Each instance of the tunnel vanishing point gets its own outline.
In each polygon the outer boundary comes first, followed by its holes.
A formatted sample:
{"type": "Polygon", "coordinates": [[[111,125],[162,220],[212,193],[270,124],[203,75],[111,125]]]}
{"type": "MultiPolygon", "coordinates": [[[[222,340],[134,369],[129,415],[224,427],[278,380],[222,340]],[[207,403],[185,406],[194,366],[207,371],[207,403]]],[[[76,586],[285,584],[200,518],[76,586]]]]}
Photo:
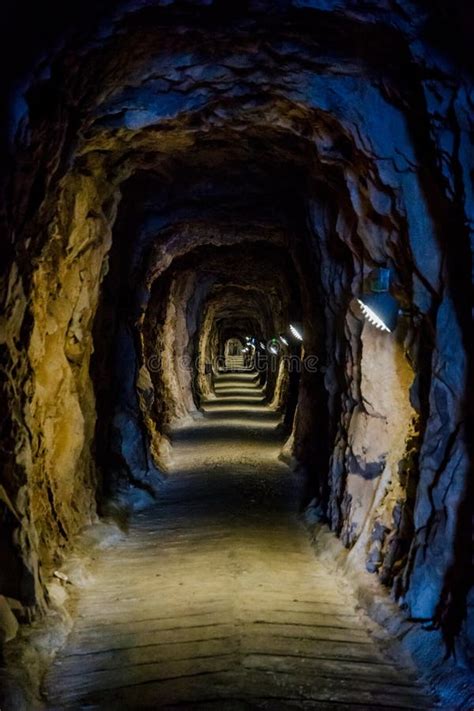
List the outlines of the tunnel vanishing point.
{"type": "Polygon", "coordinates": [[[474,215],[473,12],[471,2],[410,0],[107,0],[33,3],[19,1],[6,3],[1,44],[2,64],[0,300],[0,708],[4,711],[39,709],[474,709],[474,600],[472,572],[472,445],[471,274],[474,215]]]}

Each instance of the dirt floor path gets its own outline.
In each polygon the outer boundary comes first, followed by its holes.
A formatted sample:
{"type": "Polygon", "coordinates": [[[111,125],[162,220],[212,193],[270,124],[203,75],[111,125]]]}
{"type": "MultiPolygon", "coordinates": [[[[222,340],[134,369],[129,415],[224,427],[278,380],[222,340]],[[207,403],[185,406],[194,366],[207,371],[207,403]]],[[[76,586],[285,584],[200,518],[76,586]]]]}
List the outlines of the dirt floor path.
{"type": "Polygon", "coordinates": [[[316,559],[298,512],[299,488],[297,479],[279,459],[278,416],[263,404],[262,394],[251,374],[223,375],[218,382],[218,397],[205,404],[205,417],[178,429],[174,436],[175,468],[157,505],[135,516],[126,540],[99,554],[92,584],[80,595],[75,626],[44,683],[50,709],[154,709],[158,708],[219,709],[420,709],[433,707],[407,670],[390,662],[369,630],[346,583],[316,559]]]}

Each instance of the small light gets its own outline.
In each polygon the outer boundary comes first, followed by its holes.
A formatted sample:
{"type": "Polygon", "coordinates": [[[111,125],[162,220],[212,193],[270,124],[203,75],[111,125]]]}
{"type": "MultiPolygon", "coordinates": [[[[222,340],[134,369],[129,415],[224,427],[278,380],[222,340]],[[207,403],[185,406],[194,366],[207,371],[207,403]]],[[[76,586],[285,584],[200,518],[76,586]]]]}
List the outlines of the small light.
{"type": "Polygon", "coordinates": [[[295,338],[300,341],[303,341],[303,336],[302,334],[295,325],[291,324],[290,323],[289,329],[290,327],[290,331],[295,338]]]}
{"type": "Polygon", "coordinates": [[[391,272],[388,268],[377,268],[371,272],[369,279],[371,291],[363,294],[357,300],[364,316],[370,323],[380,330],[391,333],[395,330],[397,323],[399,311],[399,305],[397,300],[389,292],[391,272]]]}
{"type": "Polygon", "coordinates": [[[280,335],[279,338],[282,343],[287,346],[290,344],[288,342],[287,339],[280,335]]]}
{"type": "Polygon", "coordinates": [[[358,299],[358,302],[364,315],[369,322],[374,325],[382,331],[391,332],[391,330],[375,312],[360,299],[358,299]]]}
{"type": "Polygon", "coordinates": [[[263,342],[260,342],[259,344],[261,349],[264,350],[265,350],[265,346],[263,342]]]}
{"type": "Polygon", "coordinates": [[[270,345],[269,348],[270,353],[274,355],[278,355],[278,350],[274,345],[270,345]]]}

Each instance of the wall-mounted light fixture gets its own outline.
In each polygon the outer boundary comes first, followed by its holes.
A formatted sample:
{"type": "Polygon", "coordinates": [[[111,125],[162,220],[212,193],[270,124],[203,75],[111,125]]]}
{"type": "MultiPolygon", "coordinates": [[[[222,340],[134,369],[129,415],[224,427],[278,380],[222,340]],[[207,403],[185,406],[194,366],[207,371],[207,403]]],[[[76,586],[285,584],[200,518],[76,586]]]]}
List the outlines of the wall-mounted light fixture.
{"type": "Polygon", "coordinates": [[[377,268],[370,273],[369,282],[370,291],[365,292],[357,300],[366,319],[373,325],[379,329],[386,332],[391,332],[396,328],[399,311],[399,305],[397,300],[389,293],[391,273],[391,270],[386,268],[377,268]]]}
{"type": "Polygon", "coordinates": [[[299,341],[303,341],[303,330],[301,324],[297,323],[293,324],[290,324],[289,329],[293,337],[297,339],[299,341]]]}
{"type": "Polygon", "coordinates": [[[280,354],[281,348],[280,342],[279,338],[275,337],[273,337],[267,342],[267,346],[268,350],[271,354],[276,356],[280,354]]]}

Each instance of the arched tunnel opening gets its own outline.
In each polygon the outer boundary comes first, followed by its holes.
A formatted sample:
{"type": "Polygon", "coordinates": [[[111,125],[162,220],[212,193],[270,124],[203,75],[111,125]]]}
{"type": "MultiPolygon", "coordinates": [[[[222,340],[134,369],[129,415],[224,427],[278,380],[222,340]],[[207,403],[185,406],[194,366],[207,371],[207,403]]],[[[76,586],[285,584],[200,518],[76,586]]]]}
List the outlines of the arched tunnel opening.
{"type": "Polygon", "coordinates": [[[52,3],[44,16],[29,3],[15,3],[5,33],[7,91],[2,136],[1,350],[0,441],[0,700],[2,709],[307,708],[469,708],[474,704],[470,408],[472,169],[472,71],[468,51],[471,16],[465,3],[454,3],[448,18],[442,4],[357,2],[144,2],[70,4],[68,12],[52,3]]]}

